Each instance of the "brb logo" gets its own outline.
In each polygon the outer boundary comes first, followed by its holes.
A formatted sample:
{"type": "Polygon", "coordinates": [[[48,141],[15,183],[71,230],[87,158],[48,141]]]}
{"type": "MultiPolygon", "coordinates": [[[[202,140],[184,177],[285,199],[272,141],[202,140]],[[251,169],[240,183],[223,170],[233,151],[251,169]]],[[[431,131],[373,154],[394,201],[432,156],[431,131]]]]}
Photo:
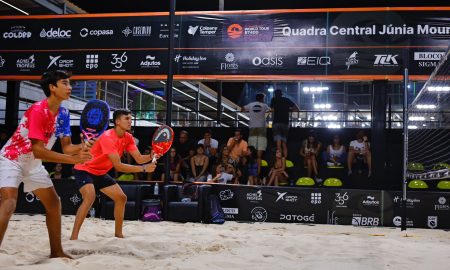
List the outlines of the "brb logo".
{"type": "Polygon", "coordinates": [[[357,226],[379,226],[380,224],[380,219],[377,217],[365,217],[359,214],[353,214],[352,223],[352,225],[357,226]]]}
{"type": "Polygon", "coordinates": [[[374,62],[374,66],[398,66],[398,62],[396,58],[399,55],[383,54],[377,54],[374,62]]]}

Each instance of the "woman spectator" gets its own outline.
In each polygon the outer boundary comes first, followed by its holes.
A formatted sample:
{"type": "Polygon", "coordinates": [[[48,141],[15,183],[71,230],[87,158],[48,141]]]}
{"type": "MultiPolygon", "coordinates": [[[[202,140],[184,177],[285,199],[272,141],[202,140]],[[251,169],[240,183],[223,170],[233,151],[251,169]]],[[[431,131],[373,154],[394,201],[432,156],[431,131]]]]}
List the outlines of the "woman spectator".
{"type": "Polygon", "coordinates": [[[206,181],[207,172],[208,164],[209,166],[209,161],[208,157],[204,154],[204,147],[202,144],[198,144],[196,148],[196,154],[192,157],[190,161],[192,177],[190,180],[192,182],[202,182],[206,181]]]}
{"type": "MultiPolygon", "coordinates": [[[[173,146],[170,150],[169,154],[170,158],[170,180],[173,181],[178,182],[180,179],[180,173],[182,160],[180,156],[177,153],[175,148],[173,146]]],[[[166,180],[165,179],[165,175],[166,174],[162,173],[161,178],[162,181],[166,180]]]]}
{"type": "Polygon", "coordinates": [[[257,185],[258,183],[258,174],[259,176],[258,169],[258,164],[257,151],[255,147],[251,146],[248,149],[248,154],[247,158],[248,160],[247,164],[248,170],[248,185],[257,185]]]}
{"type": "Polygon", "coordinates": [[[208,182],[222,183],[223,184],[232,183],[234,177],[233,173],[228,173],[231,172],[232,172],[233,168],[232,167],[230,164],[226,166],[231,166],[231,167],[226,173],[225,168],[222,164],[218,164],[215,169],[215,175],[213,178],[211,174],[207,176],[208,182]]]}
{"type": "Polygon", "coordinates": [[[54,169],[54,171],[50,173],[49,174],[50,178],[55,179],[61,179],[63,178],[63,174],[62,173],[63,167],[61,163],[56,163],[54,169]]]}
{"type": "Polygon", "coordinates": [[[269,181],[267,185],[270,186],[275,183],[275,186],[278,186],[280,182],[284,182],[288,179],[288,175],[285,169],[286,169],[286,161],[281,152],[278,148],[275,152],[275,156],[273,158],[271,162],[271,170],[270,170],[268,175],[269,177],[269,181]]]}
{"type": "Polygon", "coordinates": [[[300,150],[300,154],[304,159],[304,163],[307,169],[307,176],[313,178],[318,178],[318,165],[317,158],[320,152],[321,144],[322,143],[318,142],[313,131],[310,131],[307,139],[305,140],[304,141],[302,146],[300,150]]]}
{"type": "Polygon", "coordinates": [[[332,144],[328,145],[326,151],[326,155],[325,159],[327,167],[339,167],[344,165],[345,161],[346,151],[345,146],[341,144],[340,138],[339,135],[334,135],[333,139],[332,144]]]}

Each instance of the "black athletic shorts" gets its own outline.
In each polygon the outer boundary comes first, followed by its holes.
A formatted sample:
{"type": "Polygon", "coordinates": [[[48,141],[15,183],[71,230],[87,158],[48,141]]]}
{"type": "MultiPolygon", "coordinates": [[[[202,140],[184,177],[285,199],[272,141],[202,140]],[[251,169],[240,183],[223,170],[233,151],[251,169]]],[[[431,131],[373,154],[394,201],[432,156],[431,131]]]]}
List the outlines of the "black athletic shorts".
{"type": "Polygon", "coordinates": [[[86,184],[94,184],[95,189],[98,190],[111,186],[117,183],[116,182],[109,174],[107,174],[98,176],[82,170],[79,170],[73,169],[73,174],[75,178],[76,183],[79,189],[80,189],[86,184]]]}

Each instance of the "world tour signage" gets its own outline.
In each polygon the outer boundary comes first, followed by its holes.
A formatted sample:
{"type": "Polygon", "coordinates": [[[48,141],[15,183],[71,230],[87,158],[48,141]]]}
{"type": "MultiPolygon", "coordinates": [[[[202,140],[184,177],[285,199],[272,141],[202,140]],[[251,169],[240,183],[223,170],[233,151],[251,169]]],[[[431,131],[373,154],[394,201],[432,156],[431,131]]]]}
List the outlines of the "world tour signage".
{"type": "MultiPolygon", "coordinates": [[[[177,13],[174,26],[175,52],[173,60],[175,79],[267,80],[367,80],[382,79],[401,80],[404,68],[408,68],[412,79],[426,79],[445,56],[449,44],[450,30],[447,20],[450,8],[441,7],[437,8],[379,8],[236,12],[187,12],[177,13]]],[[[75,79],[165,79],[168,67],[169,22],[167,13],[136,13],[132,14],[88,14],[44,16],[0,16],[0,79],[36,79],[45,71],[53,69],[71,69],[75,79]]]]}

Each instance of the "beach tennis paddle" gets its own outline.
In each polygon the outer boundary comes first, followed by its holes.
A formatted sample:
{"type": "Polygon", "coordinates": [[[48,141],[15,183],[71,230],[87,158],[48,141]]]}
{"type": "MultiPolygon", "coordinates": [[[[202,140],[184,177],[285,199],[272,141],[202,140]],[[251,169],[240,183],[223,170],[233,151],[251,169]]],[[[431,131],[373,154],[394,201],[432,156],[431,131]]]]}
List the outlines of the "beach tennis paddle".
{"type": "Polygon", "coordinates": [[[83,139],[86,141],[99,137],[108,127],[109,123],[109,118],[110,110],[109,106],[105,101],[95,99],[88,102],[82,112],[80,119],[80,129],[83,135],[83,139]]]}
{"type": "Polygon", "coordinates": [[[160,157],[164,155],[171,147],[173,141],[174,133],[171,127],[165,125],[161,125],[155,132],[152,139],[152,149],[154,154],[152,162],[156,162],[156,158],[155,155],[158,155],[160,157]]]}

